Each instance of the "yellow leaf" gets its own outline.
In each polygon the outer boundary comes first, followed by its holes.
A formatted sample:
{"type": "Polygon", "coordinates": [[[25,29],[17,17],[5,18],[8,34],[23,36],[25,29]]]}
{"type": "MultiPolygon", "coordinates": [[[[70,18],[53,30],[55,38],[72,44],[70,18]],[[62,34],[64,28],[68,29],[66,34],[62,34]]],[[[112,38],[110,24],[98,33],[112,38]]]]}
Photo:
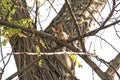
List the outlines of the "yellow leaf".
{"type": "Polygon", "coordinates": [[[19,37],[26,37],[24,34],[20,33],[18,33],[19,37]]]}
{"type": "Polygon", "coordinates": [[[82,66],[78,60],[77,59],[76,55],[70,55],[70,56],[72,60],[78,67],[82,67],[82,66]]]}
{"type": "Polygon", "coordinates": [[[40,40],[41,45],[45,48],[46,48],[45,44],[43,40],[40,40]]]}
{"type": "Polygon", "coordinates": [[[36,45],[36,52],[39,53],[40,51],[40,49],[38,45],[36,45]]]}
{"type": "Polygon", "coordinates": [[[81,63],[77,61],[76,64],[78,67],[84,67],[80,64],[81,63]]]}
{"type": "Polygon", "coordinates": [[[76,56],[74,55],[70,55],[71,58],[73,62],[76,62],[76,56]]]}
{"type": "Polygon", "coordinates": [[[42,66],[42,61],[41,59],[38,63],[41,68],[42,66]]]}

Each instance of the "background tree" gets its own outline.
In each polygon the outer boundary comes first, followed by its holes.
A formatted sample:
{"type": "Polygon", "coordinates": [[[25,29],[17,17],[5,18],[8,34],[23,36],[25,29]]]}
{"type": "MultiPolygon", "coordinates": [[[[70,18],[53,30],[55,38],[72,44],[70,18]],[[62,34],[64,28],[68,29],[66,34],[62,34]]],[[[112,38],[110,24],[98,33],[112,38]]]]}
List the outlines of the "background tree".
{"type": "MultiPolygon", "coordinates": [[[[74,64],[76,60],[76,58],[72,58],[75,56],[73,55],[67,55],[63,54],[59,55],[58,54],[54,55],[41,55],[42,52],[47,53],[61,51],[68,51],[76,53],[80,53],[81,52],[85,53],[85,55],[78,54],[98,75],[102,80],[114,80],[114,76],[115,72],[119,77],[119,75],[117,71],[119,68],[120,62],[119,64],[120,57],[119,50],[118,52],[117,50],[118,54],[111,62],[107,62],[103,59],[102,59],[95,55],[95,52],[91,53],[86,49],[85,45],[85,41],[86,41],[85,37],[93,36],[95,35],[105,41],[104,39],[99,36],[96,35],[98,32],[102,30],[112,26],[120,22],[118,18],[120,16],[114,16],[115,12],[120,10],[116,9],[119,5],[119,1],[117,0],[112,0],[110,7],[110,12],[108,16],[104,19],[102,17],[102,22],[97,21],[99,15],[100,16],[101,16],[100,12],[104,7],[107,1],[108,0],[98,0],[100,1],[92,0],[74,0],[68,1],[70,0],[65,0],[65,3],[60,11],[57,15],[52,21],[45,31],[44,32],[41,28],[41,31],[37,31],[36,28],[37,25],[39,20],[39,1],[35,0],[35,6],[34,4],[35,10],[34,9],[34,8],[31,9],[35,12],[33,21],[30,17],[31,11],[27,6],[25,0],[16,0],[18,1],[12,0],[1,0],[0,4],[1,6],[2,4],[0,14],[1,12],[1,18],[0,22],[1,26],[1,35],[7,38],[5,39],[3,43],[5,43],[8,39],[12,47],[12,51],[14,54],[15,59],[17,66],[18,72],[10,76],[7,80],[11,79],[17,75],[19,76],[19,80],[77,80],[77,79],[74,74],[74,64]],[[51,28],[52,27],[56,27],[60,24],[62,24],[64,28],[64,31],[70,36],[67,42],[61,41],[55,38],[52,34],[53,34],[51,28]],[[106,72],[104,72],[95,64],[93,60],[89,57],[90,55],[94,57],[98,60],[108,65],[108,68],[106,72]],[[91,27],[94,27],[93,22],[98,24],[99,27],[95,28],[97,29],[90,30],[91,27]],[[114,20],[114,21],[108,24],[110,20],[114,20]],[[36,56],[36,53],[40,53],[38,54],[36,56]],[[32,55],[29,54],[32,53],[32,55]]],[[[53,5],[52,6],[52,1],[47,0],[53,9],[56,11],[53,5]]]]}

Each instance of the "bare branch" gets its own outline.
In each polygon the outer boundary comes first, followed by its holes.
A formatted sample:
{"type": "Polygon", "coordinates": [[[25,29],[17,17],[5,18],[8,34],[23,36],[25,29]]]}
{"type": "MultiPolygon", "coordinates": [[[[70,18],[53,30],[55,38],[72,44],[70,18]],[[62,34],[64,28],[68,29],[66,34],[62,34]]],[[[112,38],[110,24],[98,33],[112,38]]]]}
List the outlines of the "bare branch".
{"type": "Polygon", "coordinates": [[[109,20],[112,16],[114,12],[116,7],[115,6],[116,2],[115,4],[115,0],[111,0],[113,1],[113,4],[112,9],[110,13],[102,24],[101,27],[105,27],[104,26],[109,20]]]}
{"type": "Polygon", "coordinates": [[[6,58],[7,58],[8,55],[4,56],[0,61],[0,62],[4,60],[6,58]]]}
{"type": "Polygon", "coordinates": [[[70,1],[68,0],[66,0],[66,2],[68,6],[68,8],[70,12],[72,18],[76,27],[77,32],[79,36],[79,38],[83,52],[86,52],[85,46],[83,40],[83,36],[82,38],[81,31],[79,29],[79,25],[77,24],[77,20],[73,11],[72,10],[70,3],[70,1]]]}
{"type": "Polygon", "coordinates": [[[36,4],[35,8],[36,6],[35,15],[35,24],[34,22],[35,26],[35,29],[37,29],[37,25],[38,17],[38,11],[39,9],[38,4],[38,0],[35,0],[36,4]]]}
{"type": "Polygon", "coordinates": [[[11,58],[11,53],[7,61],[2,70],[3,70],[3,73],[5,69],[9,62],[11,58]]]}
{"type": "Polygon", "coordinates": [[[101,26],[100,28],[96,29],[85,34],[83,34],[83,37],[91,36],[96,34],[97,33],[102,30],[110,27],[119,23],[120,21],[120,20],[118,20],[105,26],[101,26]]]}
{"type": "Polygon", "coordinates": [[[0,24],[2,25],[6,25],[8,27],[19,29],[23,30],[24,31],[28,32],[32,34],[38,35],[45,38],[53,40],[58,43],[63,45],[68,48],[76,52],[77,52],[81,51],[77,48],[76,48],[69,44],[65,42],[61,41],[60,41],[54,37],[49,34],[42,31],[38,31],[31,29],[29,29],[19,25],[16,25],[12,23],[6,21],[0,20],[0,24]]]}
{"type": "MultiPolygon", "coordinates": [[[[115,73],[116,73],[119,79],[120,79],[120,76],[118,72],[117,72],[119,68],[119,65],[116,70],[116,66],[115,68],[112,64],[111,66],[111,62],[108,62],[103,59],[98,57],[99,56],[94,56],[96,59],[102,63],[103,63],[109,68],[107,69],[111,69],[107,72],[108,71],[104,72],[108,74],[111,76],[112,76],[112,79],[115,73]],[[109,73],[111,72],[115,72],[113,74],[109,73]]],[[[115,60],[115,62],[116,62],[116,61],[115,60]]]]}
{"type": "Polygon", "coordinates": [[[90,55],[89,53],[87,54],[83,52],[53,52],[43,53],[45,52],[36,53],[24,52],[11,52],[13,53],[8,53],[8,55],[11,54],[17,55],[21,54],[34,55],[59,55],[63,54],[70,55],[77,55],[88,56],[95,55],[91,53],[90,55]]]}
{"type": "MultiPolygon", "coordinates": [[[[2,48],[3,50],[2,45],[1,35],[0,38],[0,52],[3,63],[4,66],[5,64],[5,62],[3,58],[4,58],[3,53],[3,52],[2,48]]],[[[1,34],[1,33],[0,32],[0,34],[1,34]]]]}
{"type": "Polygon", "coordinates": [[[53,5],[50,1],[51,0],[47,0],[56,13],[57,15],[58,13],[56,9],[55,9],[53,5]]]}
{"type": "Polygon", "coordinates": [[[114,29],[118,38],[120,39],[120,37],[118,33],[116,32],[118,32],[115,26],[114,25],[114,29]]]}
{"type": "Polygon", "coordinates": [[[35,63],[41,59],[39,58],[36,59],[29,64],[25,67],[19,71],[16,72],[12,75],[5,80],[11,80],[16,76],[30,69],[30,67],[32,67],[34,63],[35,63]]]}
{"type": "MultiPolygon", "coordinates": [[[[89,32],[85,34],[83,34],[83,37],[93,36],[100,31],[107,28],[112,27],[112,26],[117,24],[120,23],[120,20],[118,20],[114,22],[107,25],[103,27],[101,27],[92,31],[89,32]]],[[[68,42],[71,42],[76,40],[79,39],[79,36],[76,36],[68,40],[68,42]]],[[[52,48],[54,50],[55,49],[57,49],[63,46],[57,46],[52,48]]]]}
{"type": "MultiPolygon", "coordinates": [[[[90,13],[90,14],[96,23],[100,26],[100,24],[97,20],[92,13],[92,10],[91,12],[89,7],[87,11],[90,13]]],[[[98,12],[99,14],[99,11],[98,12]]]]}
{"type": "MultiPolygon", "coordinates": [[[[42,31],[31,30],[22,26],[16,25],[6,21],[0,20],[0,23],[1,25],[5,25],[12,28],[21,29],[22,30],[33,34],[33,33],[42,37],[44,37],[48,39],[51,39],[58,43],[63,45],[75,52],[80,52],[80,50],[76,48],[69,44],[62,41],[60,41],[48,34],[42,31]]],[[[102,70],[88,57],[87,56],[79,55],[79,56],[85,60],[91,67],[92,68],[93,68],[98,75],[103,79],[105,78],[105,75],[104,75],[102,70]]],[[[20,72],[15,73],[12,77],[12,79],[14,75],[15,76],[20,72]]],[[[6,80],[9,80],[9,77],[8,79],[6,80]]],[[[26,69],[26,68],[25,67],[25,69],[26,69]]],[[[11,79],[11,76],[10,78],[11,79]]]]}
{"type": "Polygon", "coordinates": [[[111,46],[117,53],[120,53],[114,46],[103,38],[97,35],[94,35],[97,37],[101,39],[111,46]]]}
{"type": "MultiPolygon", "coordinates": [[[[34,64],[40,60],[42,58],[39,57],[33,61],[25,67],[22,69],[16,72],[6,79],[6,80],[10,80],[14,78],[16,76],[22,74],[20,73],[24,73],[20,76],[23,76],[33,65],[34,64]]],[[[55,57],[55,61],[56,59],[60,64],[60,66],[61,64],[63,68],[71,75],[73,79],[78,80],[66,67],[62,64],[60,60],[55,57]]],[[[35,53],[28,53],[30,54],[27,53],[26,55],[32,54],[33,55],[35,53]]],[[[22,52],[25,53],[27,52],[22,52]]],[[[15,52],[15,54],[16,54],[16,53],[15,52]]],[[[44,55],[43,56],[44,58],[44,55]]]]}
{"type": "MultiPolygon", "coordinates": [[[[107,73],[113,76],[114,76],[114,75],[116,72],[116,70],[117,72],[120,67],[120,53],[118,53],[118,54],[111,62],[111,66],[114,68],[109,67],[106,72],[107,73]],[[114,69],[115,69],[115,70],[114,71],[114,69]]],[[[120,75],[118,75],[118,76],[120,80],[120,75]]]]}

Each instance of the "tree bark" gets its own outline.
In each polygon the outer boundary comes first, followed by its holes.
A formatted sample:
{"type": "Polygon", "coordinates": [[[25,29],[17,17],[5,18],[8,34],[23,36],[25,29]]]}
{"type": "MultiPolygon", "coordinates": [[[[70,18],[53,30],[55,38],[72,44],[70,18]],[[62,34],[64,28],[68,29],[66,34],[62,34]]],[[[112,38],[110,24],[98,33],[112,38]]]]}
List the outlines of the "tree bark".
{"type": "MultiPolygon", "coordinates": [[[[61,54],[63,55],[47,55],[41,56],[42,63],[40,66],[40,61],[34,64],[30,69],[25,72],[24,71],[19,74],[19,80],[77,80],[77,79],[74,74],[74,63],[71,59],[69,55],[61,54]]],[[[12,47],[12,51],[15,52],[36,52],[36,46],[37,44],[40,48],[41,52],[50,52],[63,51],[61,50],[68,51],[85,51],[80,48],[84,46],[79,42],[79,40],[69,43],[74,46],[76,50],[65,48],[62,45],[50,40],[43,38],[39,36],[31,37],[33,36],[27,36],[27,38],[23,37],[19,37],[18,35],[15,35],[10,38],[10,43],[12,47]],[[47,49],[45,48],[38,42],[41,38],[42,39],[47,47],[47,49]]],[[[76,20],[77,18],[76,23],[78,23],[81,36],[85,33],[87,33],[89,28],[92,26],[92,22],[96,20],[93,19],[93,16],[99,15],[97,13],[101,11],[105,4],[107,0],[98,0],[100,1],[92,0],[70,0],[70,3],[72,7],[72,9],[75,14],[76,20]]],[[[59,24],[63,24],[64,26],[64,31],[70,35],[70,38],[75,37],[79,35],[76,30],[75,27],[76,27],[74,24],[74,19],[72,18],[66,3],[63,6],[63,7],[56,17],[53,20],[50,24],[46,29],[45,32],[52,34],[51,27],[53,26],[55,27],[59,25],[59,24]]],[[[22,54],[18,55],[14,55],[18,71],[22,71],[20,70],[23,69],[28,65],[34,60],[39,57],[39,55],[33,56],[25,54],[22,54]]],[[[29,14],[27,10],[24,9],[28,6],[26,6],[25,0],[12,0],[12,2],[20,7],[21,8],[18,8],[16,13],[13,16],[13,20],[17,21],[18,20],[23,19],[30,18],[29,14]]],[[[87,57],[85,56],[81,56],[93,69],[96,68],[98,68],[98,70],[96,70],[96,74],[97,72],[101,78],[105,80],[111,80],[107,78],[106,78],[102,71],[87,57]]],[[[84,41],[83,45],[85,42],[83,37],[82,40],[84,41]]]]}
{"type": "MultiPolygon", "coordinates": [[[[32,66],[29,70],[20,72],[18,76],[19,78],[19,80],[72,80],[77,78],[74,75],[74,65],[72,61],[68,55],[47,55],[45,56],[41,56],[42,58],[42,62],[41,66],[43,67],[40,67],[39,62],[41,61],[39,61],[33,65],[32,66]],[[71,75],[73,76],[70,76],[71,75]]],[[[36,39],[30,37],[32,36],[27,36],[27,38],[23,37],[19,37],[18,35],[14,35],[14,36],[10,38],[10,43],[12,47],[12,52],[31,52],[35,53],[36,51],[36,45],[38,45],[38,43],[41,51],[41,52],[45,52],[50,50],[46,50],[42,45],[41,47],[41,44],[36,41],[36,39]]],[[[18,20],[30,18],[28,11],[26,9],[26,4],[25,0],[12,0],[12,2],[22,8],[18,8],[16,12],[12,17],[14,21],[18,21],[18,20]]],[[[19,55],[14,55],[18,71],[18,72],[22,70],[20,69],[23,69],[28,65],[34,60],[39,57],[37,56],[39,55],[33,55],[21,54],[19,55]]],[[[42,37],[41,39],[43,40],[42,37]]]]}

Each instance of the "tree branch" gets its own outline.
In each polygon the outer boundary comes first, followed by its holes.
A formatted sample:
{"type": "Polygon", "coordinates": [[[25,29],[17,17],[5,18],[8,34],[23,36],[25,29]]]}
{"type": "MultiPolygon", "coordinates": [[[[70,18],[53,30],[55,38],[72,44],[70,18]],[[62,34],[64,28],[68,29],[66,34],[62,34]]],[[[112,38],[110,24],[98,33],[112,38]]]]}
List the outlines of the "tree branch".
{"type": "Polygon", "coordinates": [[[113,45],[103,38],[97,35],[94,35],[99,38],[105,42],[109,45],[118,53],[120,53],[113,45]]]}
{"type": "Polygon", "coordinates": [[[24,30],[22,31],[28,32],[32,34],[38,35],[45,38],[50,39],[58,43],[63,45],[68,48],[76,52],[77,52],[81,51],[77,48],[76,48],[69,44],[65,42],[59,40],[49,34],[42,31],[32,30],[34,29],[29,29],[19,25],[16,25],[7,21],[0,20],[0,25],[6,25],[8,27],[19,29],[24,30]]]}
{"type": "Polygon", "coordinates": [[[76,28],[77,32],[79,36],[79,38],[83,52],[86,52],[85,46],[83,40],[83,36],[82,38],[81,31],[79,29],[79,25],[77,24],[77,20],[73,11],[72,10],[70,3],[70,1],[69,0],[65,0],[68,6],[68,8],[70,12],[72,18],[74,22],[74,24],[76,28]]]}
{"type": "Polygon", "coordinates": [[[19,71],[16,72],[6,79],[7,80],[11,80],[16,76],[30,69],[30,66],[31,68],[33,64],[40,60],[40,57],[36,59],[29,64],[25,67],[19,71]]]}
{"type": "MultiPolygon", "coordinates": [[[[118,71],[119,68],[120,68],[120,53],[118,53],[118,55],[114,58],[114,60],[112,60],[111,65],[113,68],[109,67],[106,72],[108,74],[112,76],[114,76],[115,73],[116,73],[116,71],[118,71]],[[115,68],[113,69],[113,68],[115,68]],[[114,70],[115,69],[115,70],[114,70]]],[[[120,76],[118,76],[120,78],[120,76]]]]}
{"type": "MultiPolygon", "coordinates": [[[[6,25],[8,27],[19,29],[20,29],[27,32],[38,35],[45,38],[53,40],[58,43],[61,44],[75,52],[79,52],[81,51],[77,48],[76,48],[69,44],[62,41],[60,41],[55,38],[49,34],[46,33],[42,31],[38,31],[29,29],[19,25],[16,25],[12,23],[6,21],[0,20],[0,24],[2,25],[6,25]]],[[[91,69],[92,67],[95,71],[102,79],[105,78],[105,75],[104,75],[102,70],[88,57],[84,55],[85,56],[81,55],[78,55],[83,59],[84,59],[86,63],[88,63],[91,67],[91,69]]],[[[18,74],[17,72],[15,75],[18,74]]],[[[7,80],[9,80],[8,78],[7,80]]]]}
{"type": "Polygon", "coordinates": [[[105,27],[104,26],[109,20],[112,16],[114,12],[116,7],[115,6],[116,2],[115,4],[115,0],[111,0],[113,1],[112,11],[111,9],[110,13],[105,20],[101,26],[101,27],[105,27]]]}
{"type": "MultiPolygon", "coordinates": [[[[120,21],[119,19],[118,21],[116,21],[107,25],[103,26],[102,26],[99,28],[89,32],[85,34],[83,34],[83,37],[92,36],[96,34],[97,33],[102,30],[110,27],[119,23],[120,21]]],[[[78,36],[77,35],[77,37],[78,37],[78,36]]]]}
{"type": "Polygon", "coordinates": [[[45,52],[41,53],[43,52],[38,53],[34,53],[26,52],[13,52],[11,53],[7,53],[7,55],[13,54],[16,55],[24,54],[31,55],[59,55],[63,54],[70,55],[70,54],[75,55],[79,55],[77,54],[82,55],[89,56],[93,55],[94,57],[94,54],[90,53],[92,54],[87,53],[89,54],[85,54],[84,52],[51,52],[43,53],[45,52]]]}

